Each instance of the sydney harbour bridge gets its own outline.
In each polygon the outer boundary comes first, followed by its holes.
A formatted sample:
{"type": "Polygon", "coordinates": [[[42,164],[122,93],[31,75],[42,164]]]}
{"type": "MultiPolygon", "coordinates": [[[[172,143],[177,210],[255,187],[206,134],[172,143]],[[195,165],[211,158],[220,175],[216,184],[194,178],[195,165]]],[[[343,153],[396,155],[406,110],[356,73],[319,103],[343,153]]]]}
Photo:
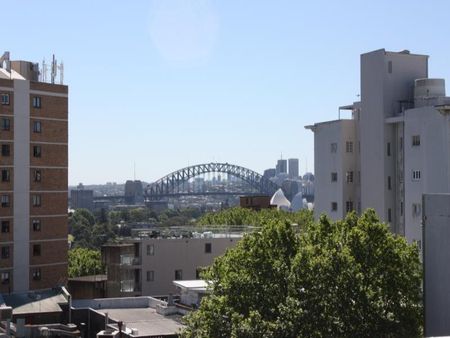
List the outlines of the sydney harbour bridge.
{"type": "Polygon", "coordinates": [[[246,194],[253,195],[257,194],[262,195],[272,195],[278,188],[276,184],[254,171],[241,166],[225,163],[212,163],[214,162],[189,166],[178,170],[171,173],[148,185],[145,189],[144,194],[146,199],[151,200],[158,200],[170,197],[177,197],[189,195],[233,195],[246,194]],[[228,191],[216,192],[202,192],[186,191],[180,188],[191,179],[209,173],[220,173],[230,175],[242,180],[247,188],[243,191],[235,192],[228,191]]]}

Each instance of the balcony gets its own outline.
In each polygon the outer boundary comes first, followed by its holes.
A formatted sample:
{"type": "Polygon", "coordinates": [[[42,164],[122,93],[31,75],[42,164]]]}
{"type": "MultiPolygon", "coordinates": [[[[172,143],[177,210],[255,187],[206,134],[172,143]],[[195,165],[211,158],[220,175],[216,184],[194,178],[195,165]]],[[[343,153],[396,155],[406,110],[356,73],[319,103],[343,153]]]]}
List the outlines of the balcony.
{"type": "Polygon", "coordinates": [[[120,258],[120,265],[129,266],[141,265],[140,264],[140,257],[137,257],[133,255],[121,255],[120,258]]]}
{"type": "Polygon", "coordinates": [[[123,280],[121,281],[120,282],[120,292],[125,292],[123,293],[130,292],[140,292],[141,290],[140,283],[138,283],[133,280],[123,280]]]}

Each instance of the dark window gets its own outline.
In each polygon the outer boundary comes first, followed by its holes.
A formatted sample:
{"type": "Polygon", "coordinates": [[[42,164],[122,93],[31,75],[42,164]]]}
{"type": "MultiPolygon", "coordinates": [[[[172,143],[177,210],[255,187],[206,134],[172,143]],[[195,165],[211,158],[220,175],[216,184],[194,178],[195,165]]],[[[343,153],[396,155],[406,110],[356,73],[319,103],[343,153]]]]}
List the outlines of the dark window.
{"type": "Polygon", "coordinates": [[[388,190],[391,190],[392,189],[391,184],[391,176],[388,176],[387,180],[388,190]]]}
{"type": "Polygon", "coordinates": [[[8,272],[1,272],[1,283],[4,284],[9,284],[10,280],[10,273],[8,272]]]}
{"type": "Polygon", "coordinates": [[[415,135],[413,136],[412,137],[412,146],[420,146],[420,135],[415,135]]]}
{"type": "Polygon", "coordinates": [[[387,142],[387,156],[391,156],[391,143],[389,142],[387,142]]]}
{"type": "Polygon", "coordinates": [[[36,169],[35,171],[34,169],[34,175],[33,173],[34,179],[34,181],[37,182],[41,182],[41,170],[36,169]]]}
{"type": "Polygon", "coordinates": [[[41,206],[41,196],[39,195],[33,195],[32,198],[32,203],[34,207],[38,207],[41,206]]]}
{"type": "Polygon", "coordinates": [[[9,248],[8,246],[5,246],[1,247],[1,258],[4,259],[8,259],[10,256],[9,248]]]}
{"type": "Polygon", "coordinates": [[[338,206],[337,202],[332,202],[331,205],[331,211],[337,211],[338,207],[338,206]]]}
{"type": "Polygon", "coordinates": [[[34,121],[33,126],[33,132],[36,133],[41,133],[41,122],[39,121],[34,121]]]}
{"type": "Polygon", "coordinates": [[[152,270],[148,271],[147,270],[146,276],[147,274],[146,278],[147,276],[147,281],[151,282],[154,281],[154,271],[152,270]]]}
{"type": "Polygon", "coordinates": [[[404,205],[402,201],[400,204],[400,215],[403,216],[404,210],[404,205]]]}
{"type": "Polygon", "coordinates": [[[331,153],[336,153],[337,151],[337,143],[331,143],[331,153]]]}
{"type": "Polygon", "coordinates": [[[10,222],[8,221],[1,221],[1,232],[4,233],[9,233],[10,231],[10,222]]]}
{"type": "Polygon", "coordinates": [[[33,146],[33,156],[37,158],[40,158],[41,156],[41,147],[39,146],[33,146]]]}
{"type": "Polygon", "coordinates": [[[353,211],[353,201],[346,201],[346,211],[347,213],[353,211]]]}
{"type": "Polygon", "coordinates": [[[338,177],[337,172],[332,172],[331,175],[331,182],[337,182],[338,177]]]}
{"type": "Polygon", "coordinates": [[[40,268],[36,268],[32,270],[32,276],[33,280],[41,280],[41,272],[40,268]]]}
{"type": "Polygon", "coordinates": [[[9,207],[10,204],[9,195],[2,195],[1,198],[1,206],[4,207],[9,207]]]}
{"type": "Polygon", "coordinates": [[[41,221],[37,219],[33,219],[32,222],[33,231],[37,232],[40,231],[41,231],[41,221]]]}
{"type": "Polygon", "coordinates": [[[4,131],[9,131],[10,129],[10,119],[8,118],[2,118],[1,123],[1,129],[4,131]]]}
{"type": "Polygon", "coordinates": [[[388,222],[392,222],[392,215],[391,208],[388,208],[388,222]]]}
{"type": "Polygon", "coordinates": [[[10,180],[10,171],[7,169],[2,169],[1,172],[1,178],[2,182],[9,182],[10,180]]]}
{"type": "Polygon", "coordinates": [[[202,268],[197,268],[196,271],[196,279],[201,279],[201,274],[203,270],[202,268]]]}
{"type": "Polygon", "coordinates": [[[210,243],[205,243],[205,253],[211,253],[212,251],[212,244],[210,243]]]}
{"type": "Polygon", "coordinates": [[[175,280],[182,280],[183,278],[182,270],[180,268],[179,270],[175,270],[175,280]]]}
{"type": "Polygon", "coordinates": [[[412,180],[415,181],[419,181],[421,177],[421,171],[419,170],[413,170],[412,173],[412,180]]]}
{"type": "Polygon", "coordinates": [[[347,183],[353,183],[353,171],[349,171],[346,173],[346,177],[347,183]]]}
{"type": "Polygon", "coordinates": [[[37,96],[36,96],[34,97],[33,98],[33,107],[36,108],[41,108],[41,97],[37,96]]]}
{"type": "Polygon", "coordinates": [[[10,156],[10,145],[8,144],[2,144],[2,156],[10,156]]]}
{"type": "Polygon", "coordinates": [[[33,247],[33,256],[41,256],[41,245],[39,244],[34,244],[33,247]]]}
{"type": "Polygon", "coordinates": [[[353,153],[353,142],[351,141],[347,141],[346,144],[346,152],[349,153],[353,153]]]}
{"type": "Polygon", "coordinates": [[[392,61],[388,61],[388,73],[392,73],[392,61]]]}
{"type": "Polygon", "coordinates": [[[10,103],[10,98],[9,94],[3,93],[1,94],[0,95],[0,100],[2,105],[9,105],[10,103]]]}

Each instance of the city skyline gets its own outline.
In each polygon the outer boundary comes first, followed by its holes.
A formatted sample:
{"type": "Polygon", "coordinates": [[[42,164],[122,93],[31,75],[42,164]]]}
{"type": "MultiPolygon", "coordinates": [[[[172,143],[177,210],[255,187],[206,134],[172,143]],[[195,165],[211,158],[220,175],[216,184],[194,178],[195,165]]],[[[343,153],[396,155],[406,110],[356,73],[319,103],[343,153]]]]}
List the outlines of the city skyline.
{"type": "Polygon", "coordinates": [[[362,5],[354,1],[339,4],[322,1],[305,4],[289,1],[281,3],[254,1],[244,3],[203,1],[138,1],[125,5],[103,1],[54,4],[48,1],[33,3],[15,2],[8,5],[10,13],[20,13],[21,21],[14,15],[5,15],[1,21],[10,32],[2,37],[2,49],[11,51],[11,58],[41,62],[44,57],[49,62],[53,52],[65,65],[65,84],[69,85],[69,184],[119,182],[132,178],[136,163],[136,179],[150,182],[180,168],[206,162],[227,162],[243,166],[261,173],[273,165],[283,152],[283,158],[299,158],[299,171],[313,171],[313,135],[302,127],[315,121],[336,119],[338,115],[337,107],[357,101],[359,92],[359,54],[382,48],[395,51],[407,49],[414,53],[430,55],[429,76],[450,79],[450,70],[446,66],[450,48],[440,42],[449,30],[445,23],[445,14],[450,5],[443,1],[434,1],[435,7],[427,7],[418,1],[392,3],[384,1],[362,5]],[[433,17],[433,25],[422,25],[426,17],[433,17]],[[22,22],[37,22],[32,31],[22,22]]]}

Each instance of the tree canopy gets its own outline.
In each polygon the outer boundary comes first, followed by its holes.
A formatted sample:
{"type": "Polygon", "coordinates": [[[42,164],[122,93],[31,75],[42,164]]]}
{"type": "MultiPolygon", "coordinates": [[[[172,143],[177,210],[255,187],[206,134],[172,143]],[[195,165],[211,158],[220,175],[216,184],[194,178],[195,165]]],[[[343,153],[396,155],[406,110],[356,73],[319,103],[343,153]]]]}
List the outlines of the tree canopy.
{"type": "Polygon", "coordinates": [[[97,250],[93,250],[85,248],[77,248],[69,250],[68,257],[68,273],[69,277],[78,277],[90,275],[100,274],[104,273],[104,268],[101,261],[101,253],[97,250]]]}
{"type": "Polygon", "coordinates": [[[373,210],[368,210],[359,218],[352,212],[342,221],[332,222],[324,216],[317,222],[310,222],[302,225],[300,234],[296,233],[288,221],[274,218],[266,222],[261,231],[246,235],[236,246],[214,262],[203,277],[211,282],[209,295],[203,299],[199,309],[186,317],[187,326],[181,337],[270,337],[292,338],[300,337],[420,337],[422,318],[421,291],[421,267],[417,247],[408,244],[404,238],[393,235],[385,224],[380,223],[373,210]]]}

